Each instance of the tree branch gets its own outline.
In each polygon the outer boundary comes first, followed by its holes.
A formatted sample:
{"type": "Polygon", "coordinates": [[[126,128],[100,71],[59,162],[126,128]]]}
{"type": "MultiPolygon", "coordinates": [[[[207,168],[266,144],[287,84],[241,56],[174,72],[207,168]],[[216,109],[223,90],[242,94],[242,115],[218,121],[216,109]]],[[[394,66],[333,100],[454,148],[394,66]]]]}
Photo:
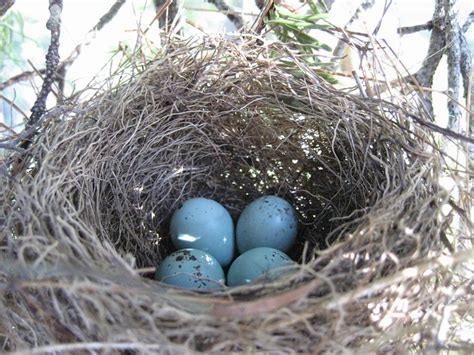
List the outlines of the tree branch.
{"type": "Polygon", "coordinates": [[[448,122],[448,129],[459,132],[460,124],[460,120],[462,115],[461,110],[457,102],[459,98],[460,94],[461,62],[461,57],[460,34],[461,30],[457,19],[457,15],[454,11],[456,0],[445,0],[445,5],[444,3],[446,18],[446,33],[447,51],[448,79],[448,90],[452,99],[448,99],[448,111],[449,115],[448,122]]]}
{"type": "Polygon", "coordinates": [[[406,34],[409,34],[425,30],[431,30],[433,27],[433,22],[431,21],[426,22],[428,23],[412,26],[401,27],[397,29],[397,33],[402,36],[406,34]]]}
{"type": "Polygon", "coordinates": [[[4,15],[7,12],[10,7],[12,7],[15,2],[15,0],[0,0],[0,17],[4,15]]]}
{"type": "Polygon", "coordinates": [[[206,0],[210,3],[214,5],[214,6],[225,14],[226,14],[227,18],[233,23],[237,30],[240,30],[243,26],[243,20],[241,16],[240,15],[236,15],[234,11],[232,11],[231,7],[223,0],[206,0]]]}
{"type": "Polygon", "coordinates": [[[463,34],[464,33],[466,33],[469,29],[471,25],[474,21],[474,11],[472,11],[469,15],[464,24],[462,27],[463,34]]]}
{"type": "Polygon", "coordinates": [[[46,101],[52,87],[55,77],[56,70],[59,62],[59,44],[61,17],[60,19],[63,4],[61,0],[50,0],[49,10],[50,12],[50,16],[45,27],[51,32],[51,40],[46,57],[46,71],[41,90],[31,110],[32,112],[27,125],[30,126],[37,122],[44,113],[46,108],[46,101]]]}
{"type": "MultiPolygon", "coordinates": [[[[430,38],[428,52],[419,71],[414,75],[420,86],[428,87],[432,88],[434,75],[444,53],[446,41],[443,29],[444,27],[444,15],[443,0],[436,0],[435,9],[432,21],[433,26],[430,38]]],[[[429,91],[423,93],[422,102],[430,115],[434,117],[432,101],[432,95],[429,91]]]]}
{"type": "Polygon", "coordinates": [[[91,31],[99,31],[107,24],[113,19],[123,5],[125,4],[126,0],[117,0],[108,11],[108,12],[101,17],[98,22],[93,28],[91,31]]]}

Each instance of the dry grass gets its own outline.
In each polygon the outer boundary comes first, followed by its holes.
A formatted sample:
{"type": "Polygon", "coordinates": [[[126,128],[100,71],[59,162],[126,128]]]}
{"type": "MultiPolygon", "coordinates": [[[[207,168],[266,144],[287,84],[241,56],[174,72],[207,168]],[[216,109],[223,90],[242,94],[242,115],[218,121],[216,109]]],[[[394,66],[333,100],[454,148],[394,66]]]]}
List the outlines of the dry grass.
{"type": "Polygon", "coordinates": [[[141,353],[184,353],[190,351],[265,351],[288,352],[401,351],[439,346],[439,333],[446,304],[465,305],[471,283],[455,290],[448,287],[455,267],[473,256],[472,249],[447,256],[441,240],[452,216],[440,211],[450,197],[438,184],[443,159],[430,132],[413,120],[428,120],[414,104],[400,96],[392,102],[349,95],[326,84],[287,49],[277,44],[259,46],[251,39],[239,44],[209,39],[200,44],[174,43],[160,57],[129,78],[123,71],[109,80],[121,82],[83,102],[71,102],[50,112],[28,153],[23,155],[25,169],[17,164],[19,153],[12,155],[0,189],[2,226],[0,238],[0,333],[6,350],[40,352],[83,350],[95,353],[135,350],[141,353]],[[296,205],[301,223],[300,241],[290,255],[301,264],[295,272],[276,282],[232,289],[215,294],[201,294],[169,288],[139,275],[137,268],[155,266],[172,250],[167,234],[170,215],[187,197],[204,196],[222,202],[236,219],[245,205],[262,194],[278,194],[296,205]],[[268,53],[276,53],[295,62],[294,67],[283,66],[268,53]]]}

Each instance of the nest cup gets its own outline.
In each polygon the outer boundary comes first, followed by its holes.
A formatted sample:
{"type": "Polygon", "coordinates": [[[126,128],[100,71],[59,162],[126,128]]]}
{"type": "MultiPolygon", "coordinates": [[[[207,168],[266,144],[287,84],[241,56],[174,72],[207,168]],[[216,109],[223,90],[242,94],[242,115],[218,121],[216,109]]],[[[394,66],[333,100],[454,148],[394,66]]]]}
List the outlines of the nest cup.
{"type": "MultiPolygon", "coordinates": [[[[134,350],[138,352],[232,351],[296,351],[313,352],[342,349],[381,349],[391,342],[380,334],[401,329],[421,319],[392,319],[387,325],[379,323],[400,298],[409,301],[406,312],[416,311],[422,300],[430,297],[428,284],[412,293],[389,288],[398,281],[385,281],[402,269],[440,251],[439,239],[445,225],[439,210],[448,197],[438,186],[439,157],[432,147],[432,136],[419,128],[409,117],[420,114],[415,107],[350,95],[333,88],[278,43],[261,47],[250,41],[238,44],[210,39],[200,44],[174,43],[155,61],[117,73],[109,82],[119,82],[88,100],[55,108],[47,115],[32,145],[19,164],[18,155],[11,157],[10,175],[2,175],[2,227],[0,279],[5,286],[0,296],[3,307],[0,330],[8,350],[37,347],[55,350],[67,344],[92,351],[134,350]],[[265,194],[281,195],[296,207],[300,219],[298,242],[289,255],[300,264],[298,271],[277,281],[210,294],[200,294],[168,287],[142,276],[136,269],[155,266],[173,250],[169,236],[169,217],[188,198],[200,196],[216,200],[228,209],[235,220],[248,203],[265,194]],[[268,54],[276,53],[296,63],[292,66],[283,66],[268,54]],[[383,298],[385,302],[374,318],[373,304],[383,298]]],[[[423,284],[424,280],[408,280],[407,285],[423,284]]]]}

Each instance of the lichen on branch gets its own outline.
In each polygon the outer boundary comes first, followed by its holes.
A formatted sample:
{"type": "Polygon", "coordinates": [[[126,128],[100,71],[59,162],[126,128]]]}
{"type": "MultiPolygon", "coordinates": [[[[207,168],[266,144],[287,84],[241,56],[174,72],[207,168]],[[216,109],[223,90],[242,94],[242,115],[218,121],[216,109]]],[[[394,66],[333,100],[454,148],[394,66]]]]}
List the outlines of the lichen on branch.
{"type": "Polygon", "coordinates": [[[47,29],[51,32],[51,40],[46,57],[46,70],[41,90],[31,110],[32,112],[28,122],[29,126],[34,125],[44,113],[46,108],[46,101],[52,87],[55,77],[56,69],[59,62],[59,45],[61,17],[63,2],[62,0],[50,0],[49,10],[50,16],[46,24],[47,29]]]}

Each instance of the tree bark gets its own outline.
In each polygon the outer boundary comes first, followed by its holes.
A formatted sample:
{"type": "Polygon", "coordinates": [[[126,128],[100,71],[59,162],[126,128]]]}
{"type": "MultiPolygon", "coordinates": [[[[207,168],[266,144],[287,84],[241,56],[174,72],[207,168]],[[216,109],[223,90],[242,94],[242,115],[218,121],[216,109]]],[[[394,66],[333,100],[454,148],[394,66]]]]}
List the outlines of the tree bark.
{"type": "Polygon", "coordinates": [[[7,12],[10,7],[12,7],[15,2],[15,0],[0,0],[0,17],[4,15],[7,12]]]}

